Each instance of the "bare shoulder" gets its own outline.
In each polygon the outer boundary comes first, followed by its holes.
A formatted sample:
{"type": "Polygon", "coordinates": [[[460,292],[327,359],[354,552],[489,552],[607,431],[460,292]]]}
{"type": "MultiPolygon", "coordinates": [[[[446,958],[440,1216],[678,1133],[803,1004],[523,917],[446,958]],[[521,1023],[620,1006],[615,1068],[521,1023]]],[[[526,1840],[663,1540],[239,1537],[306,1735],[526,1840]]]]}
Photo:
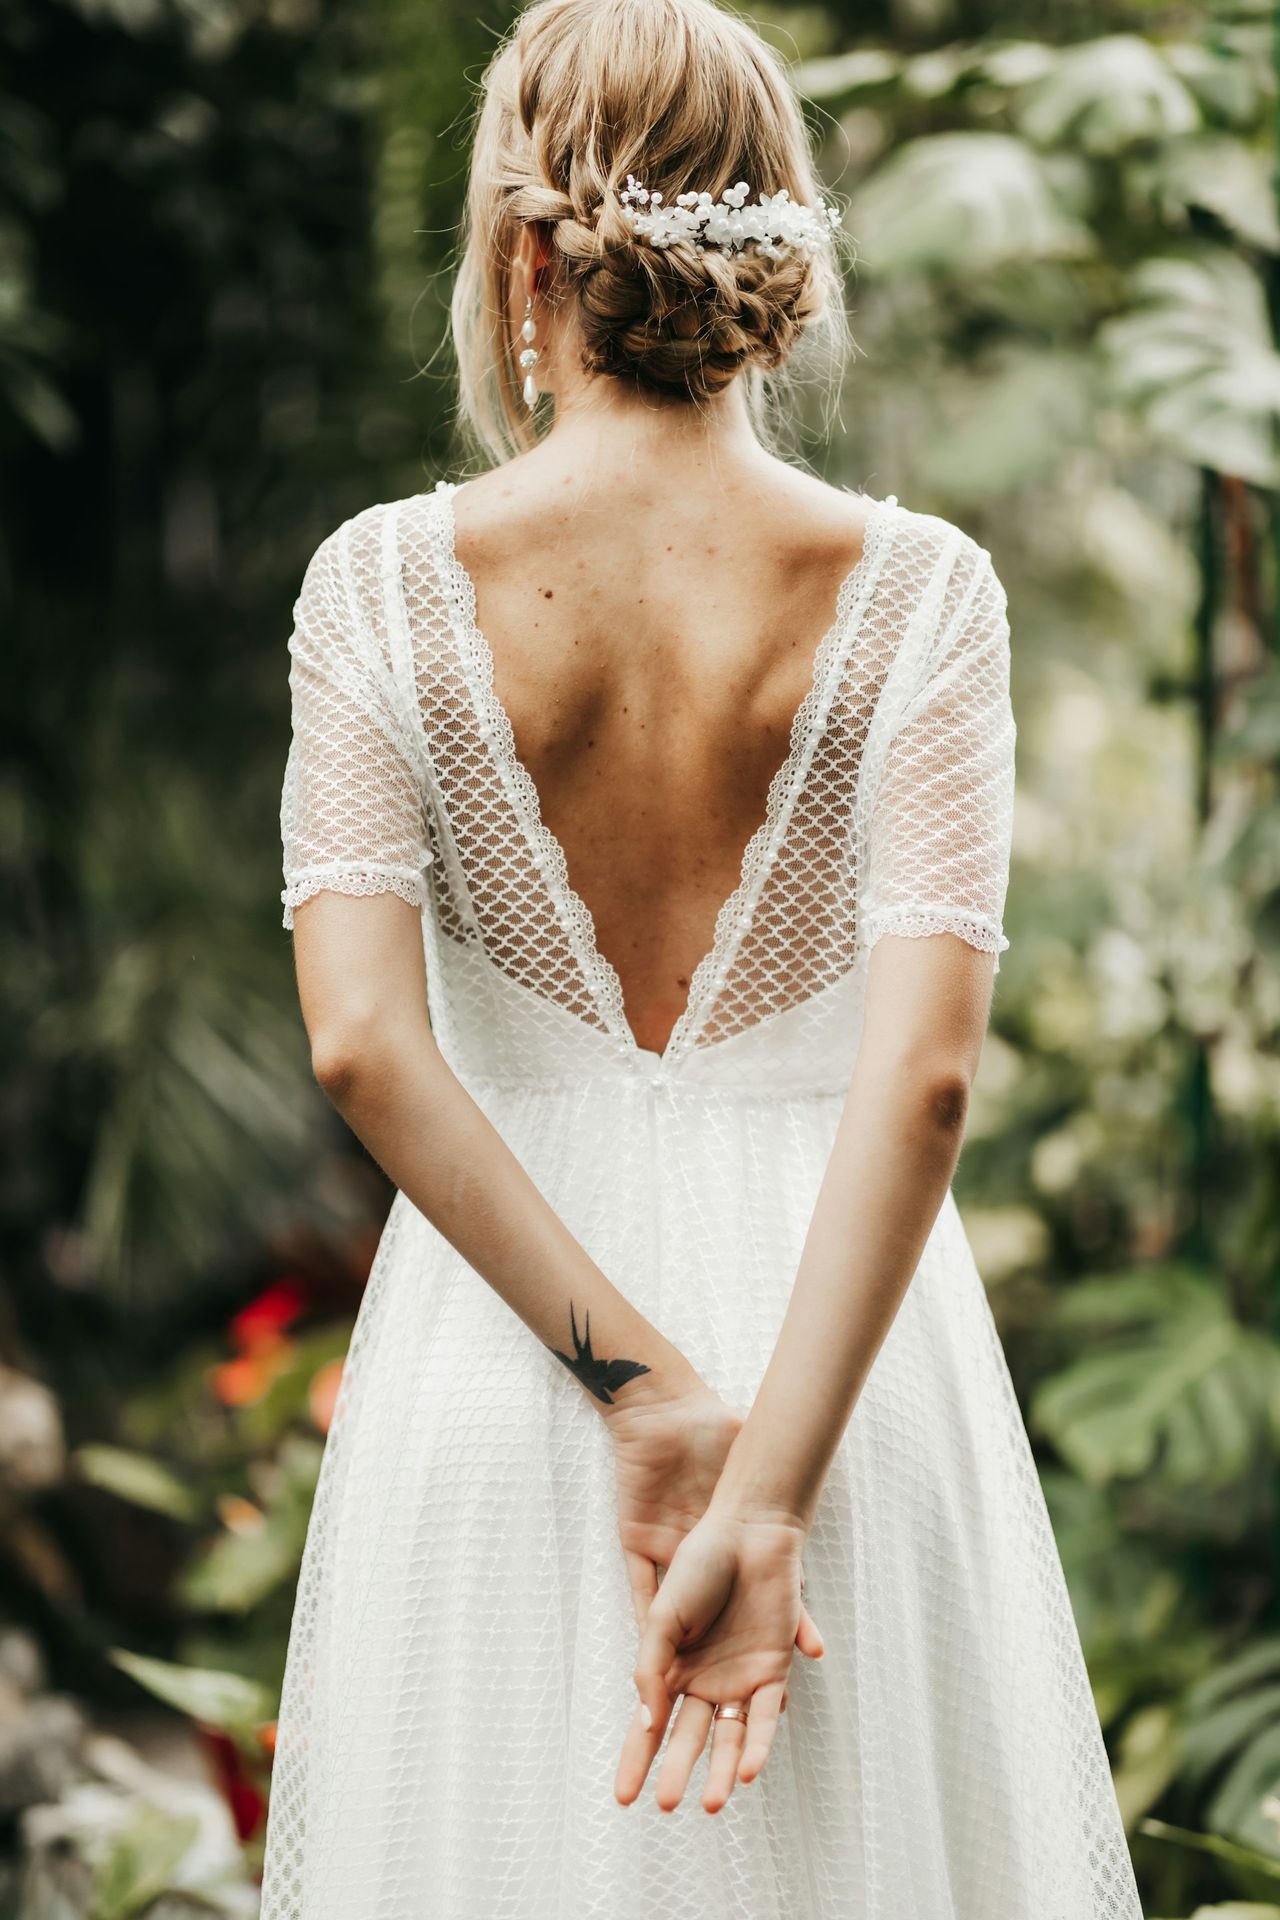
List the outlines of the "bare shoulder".
{"type": "Polygon", "coordinates": [[[761,506],[796,545],[798,552],[816,560],[849,548],[851,542],[861,542],[878,503],[873,495],[858,489],[832,483],[779,457],[770,456],[761,493],[761,506]]]}
{"type": "Polygon", "coordinates": [[[663,522],[670,524],[677,553],[692,527],[735,536],[742,549],[758,556],[767,552],[796,572],[845,564],[857,553],[878,501],[866,493],[833,484],[759,449],[744,462],[724,461],[704,488],[678,483],[664,466],[648,470],[620,462],[590,474],[560,461],[548,444],[466,480],[457,515],[460,543],[476,561],[500,567],[536,543],[541,550],[567,543],[618,542],[622,529],[640,529],[650,542],[663,522]]]}
{"type": "Polygon", "coordinates": [[[499,566],[529,549],[529,542],[545,538],[548,526],[571,518],[576,496],[570,474],[546,472],[538,448],[476,475],[459,475],[453,483],[465,493],[456,513],[459,542],[471,556],[499,566]]]}

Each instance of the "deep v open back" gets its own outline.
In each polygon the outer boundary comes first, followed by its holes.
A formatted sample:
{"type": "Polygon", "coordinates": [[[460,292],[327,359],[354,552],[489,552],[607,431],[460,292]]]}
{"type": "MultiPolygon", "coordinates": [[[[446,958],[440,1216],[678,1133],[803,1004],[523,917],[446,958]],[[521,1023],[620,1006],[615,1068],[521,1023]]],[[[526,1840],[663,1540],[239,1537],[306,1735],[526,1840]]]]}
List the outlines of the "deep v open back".
{"type": "MultiPolygon", "coordinates": [[[[699,1774],[676,1816],[613,1801],[611,1783],[633,1703],[634,1611],[620,1551],[609,1440],[574,1380],[400,1193],[381,1240],[345,1370],[308,1537],[281,1710],[263,1900],[263,1920],[1138,1920],[1139,1907],[1084,1662],[1035,1466],[986,1298],[950,1193],[841,1441],[806,1548],[807,1595],[828,1652],[793,1670],[791,1701],[762,1778],[711,1820],[697,1805],[699,1774]]],[[[453,534],[453,486],[366,510],[327,539],[307,569],[290,642],[294,729],[282,800],[285,923],[314,892],[395,893],[421,910],[430,1016],[440,1050],[590,1255],[730,1403],[746,1413],[779,1328],[860,1041],[868,953],[881,936],[952,933],[997,957],[1004,950],[1014,745],[1005,600],[987,552],[946,520],[873,501],[861,558],[846,579],[759,825],[664,1052],[638,1047],[611,967],[517,750],[453,534]]]]}
{"type": "MultiPolygon", "coordinates": [[[[692,971],[686,1001],[661,1056],[669,1066],[686,1047],[697,1044],[699,1025],[708,1014],[732,962],[730,943],[750,925],[767,873],[820,745],[842,674],[857,646],[862,613],[869,599],[879,561],[880,522],[897,501],[869,501],[862,551],[839,585],[832,620],[813,651],[807,690],[793,714],[786,753],[769,785],[763,821],[743,846],[736,885],[720,905],[710,944],[692,971]]],[[[513,726],[495,690],[495,661],[487,639],[477,621],[475,583],[458,557],[454,513],[455,488],[440,489],[442,564],[458,642],[473,664],[477,704],[502,769],[503,779],[530,844],[541,858],[540,871],[554,895],[564,927],[573,929],[596,1005],[611,1030],[625,1040],[632,1038],[617,972],[600,949],[593,912],[571,885],[565,850],[546,822],[536,784],[518,757],[513,726]]]]}

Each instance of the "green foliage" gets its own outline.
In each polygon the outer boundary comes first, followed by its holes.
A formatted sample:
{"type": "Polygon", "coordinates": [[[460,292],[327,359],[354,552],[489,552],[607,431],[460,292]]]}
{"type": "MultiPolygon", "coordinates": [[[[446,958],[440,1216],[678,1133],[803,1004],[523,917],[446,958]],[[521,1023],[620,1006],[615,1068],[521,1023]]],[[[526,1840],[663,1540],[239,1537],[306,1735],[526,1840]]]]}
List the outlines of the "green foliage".
{"type": "Polygon", "coordinates": [[[162,1463],[151,1456],[104,1444],[89,1444],[78,1449],[74,1457],[75,1463],[87,1481],[126,1500],[181,1521],[193,1521],[200,1513],[200,1502],[189,1486],[162,1463]]]}
{"type": "Polygon", "coordinates": [[[171,1887],[173,1875],[197,1835],[199,1823],[194,1816],[176,1817],[142,1801],[128,1826],[115,1834],[95,1878],[93,1920],[133,1920],[145,1914],[155,1901],[171,1887]]]}
{"type": "Polygon", "coordinates": [[[202,1554],[190,1564],[177,1589],[186,1604],[196,1611],[242,1613],[258,1606],[271,1593],[285,1585],[290,1591],[296,1580],[319,1469],[321,1450],[319,1442],[294,1434],[284,1440],[273,1461],[258,1464],[251,1479],[264,1499],[257,1520],[246,1529],[220,1532],[202,1554]]]}
{"type": "MultiPolygon", "coordinates": [[[[279,913],[275,811],[287,737],[286,631],[307,553],[349,511],[429,485],[452,437],[445,307],[473,78],[512,9],[284,5],[16,1],[0,102],[0,599],[17,641],[3,668],[12,749],[0,780],[0,860],[15,909],[0,960],[6,1291],[0,1339],[62,1392],[85,1509],[51,1517],[38,1565],[13,1580],[14,1602],[105,1687],[93,1648],[131,1641],[177,1657],[113,1656],[154,1696],[253,1749],[273,1706],[323,1427],[315,1386],[339,1356],[386,1193],[313,1088],[279,913]],[[230,1309],[286,1269],[314,1288],[307,1325],[233,1351],[222,1328],[230,1309]],[[90,1504],[164,1569],[141,1602],[84,1524],[90,1504]]],[[[1187,10],[1101,8],[1077,22],[1019,8],[771,9],[772,37],[806,56],[797,72],[859,255],[849,292],[860,351],[822,470],[960,520],[991,547],[1010,593],[1020,768],[1010,933],[959,1181],[1030,1426],[1151,1910],[1235,1920],[1280,1916],[1277,1446],[1280,1442],[1280,792],[1278,275],[1270,11],[1255,1],[1187,10]]],[[[145,1813],[101,1872],[102,1920],[144,1912],[179,1863],[183,1830],[145,1813]]]]}
{"type": "Polygon", "coordinates": [[[1232,1901],[1224,1904],[1197,1907],[1190,1920],[1280,1920],[1280,1907],[1265,1903],[1232,1901]]]}
{"type": "Polygon", "coordinates": [[[1197,1787],[1218,1780],[1205,1814],[1211,1828],[1258,1852],[1280,1856],[1280,1636],[1257,1641],[1188,1691],[1183,1705],[1187,1723],[1183,1771],[1197,1787]]]}
{"type": "Polygon", "coordinates": [[[1133,310],[1110,321],[1099,338],[1119,397],[1133,407],[1153,434],[1193,462],[1273,487],[1280,478],[1280,355],[1272,344],[1263,283],[1238,257],[1226,250],[1205,249],[1196,259],[1155,259],[1144,262],[1131,278],[1133,310]]]}
{"type": "Polygon", "coordinates": [[[1116,34],[1063,49],[1027,91],[1018,116],[1022,136],[1041,147],[1074,146],[1090,157],[1114,158],[1136,147],[1173,141],[1200,128],[1201,115],[1193,93],[1154,44],[1133,34],[1116,34]]]}
{"type": "Polygon", "coordinates": [[[991,270],[1009,263],[1069,257],[1091,250],[1090,231],[1063,211],[1049,175],[1037,155],[1015,136],[997,132],[936,133],[898,148],[855,199],[852,219],[861,252],[872,270],[886,276],[921,268],[952,272],[991,270]]]}
{"type": "Polygon", "coordinates": [[[1268,1334],[1241,1325],[1214,1278],[1176,1267],[1157,1267],[1121,1275],[1078,1281],[1053,1308],[1054,1329],[1071,1334],[1079,1355],[1065,1368],[1039,1382],[1030,1401],[1029,1425],[1047,1437],[1087,1483],[1141,1477],[1147,1486],[1216,1496],[1266,1475],[1280,1444],[1280,1349],[1268,1334]]]}
{"type": "Polygon", "coordinates": [[[217,1728],[246,1740],[253,1739],[274,1708],[265,1690],[238,1674],[184,1666],[135,1654],[117,1647],[110,1655],[113,1662],[152,1694],[202,1724],[217,1728]]]}

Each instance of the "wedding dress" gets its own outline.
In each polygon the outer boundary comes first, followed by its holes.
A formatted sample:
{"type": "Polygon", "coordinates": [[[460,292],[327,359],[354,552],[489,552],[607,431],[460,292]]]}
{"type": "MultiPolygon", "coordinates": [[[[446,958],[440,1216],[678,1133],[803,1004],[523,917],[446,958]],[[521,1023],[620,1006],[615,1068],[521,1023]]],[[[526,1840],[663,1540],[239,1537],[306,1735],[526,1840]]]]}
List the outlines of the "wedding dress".
{"type": "MultiPolygon", "coordinates": [[[[577,1381],[405,1198],[395,1195],[358,1318],[320,1476],[295,1609],[277,1740],[262,1920],[1141,1920],[1130,1859],[1056,1543],[1001,1345],[951,1192],[835,1455],[805,1551],[806,1599],[826,1638],[823,1659],[794,1661],[788,1701],[765,1772],[712,1817],[699,1806],[705,1752],[679,1808],[617,1804],[611,1786],[633,1707],[637,1629],[617,1531],[610,1439],[577,1381]]],[[[844,583],[766,808],[666,1049],[642,1050],[493,688],[493,661],[453,540],[454,484],[359,513],[323,542],[305,575],[290,643],[294,731],[283,790],[284,922],[316,891],[393,892],[422,909],[431,1024],[442,1052],[565,1222],[612,1280],[736,1410],[746,1414],[778,1333],[858,1048],[867,957],[878,937],[950,931],[1000,960],[1015,750],[1005,599],[987,551],[944,519],[871,499],[863,553],[844,583]]]]}

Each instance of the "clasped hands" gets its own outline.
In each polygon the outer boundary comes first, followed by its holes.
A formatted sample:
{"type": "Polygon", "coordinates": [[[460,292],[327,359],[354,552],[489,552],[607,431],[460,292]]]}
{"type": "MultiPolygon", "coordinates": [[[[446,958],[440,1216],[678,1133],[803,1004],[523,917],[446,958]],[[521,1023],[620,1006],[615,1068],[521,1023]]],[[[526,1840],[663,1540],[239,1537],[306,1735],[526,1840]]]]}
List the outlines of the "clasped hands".
{"type": "Polygon", "coordinates": [[[803,1603],[801,1554],[808,1530],[799,1516],[759,1510],[723,1490],[722,1471],[743,1421],[701,1381],[676,1395],[654,1398],[621,1395],[605,1414],[614,1447],[621,1541],[641,1635],[633,1676],[640,1699],[625,1738],[614,1785],[615,1799],[624,1806],[637,1800],[676,1709],[656,1788],[657,1805],[669,1812],[679,1805],[711,1731],[711,1755],[701,1803],[709,1814],[721,1810],[737,1784],[753,1782],[765,1764],[787,1696],[787,1678],[796,1648],[812,1659],[822,1656],[823,1638],[803,1603]],[[736,1702],[748,1708],[748,1721],[713,1718],[714,1705],[736,1702]]]}

